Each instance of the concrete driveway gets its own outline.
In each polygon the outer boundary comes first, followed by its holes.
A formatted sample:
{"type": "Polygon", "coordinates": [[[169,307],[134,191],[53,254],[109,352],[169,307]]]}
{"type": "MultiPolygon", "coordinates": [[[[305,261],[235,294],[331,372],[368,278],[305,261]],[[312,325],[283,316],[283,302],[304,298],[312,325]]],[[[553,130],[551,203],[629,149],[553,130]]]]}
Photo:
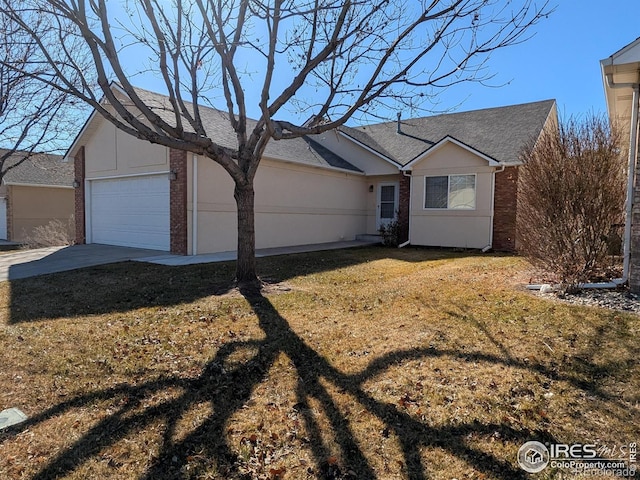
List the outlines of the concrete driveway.
{"type": "MultiPolygon", "coordinates": [[[[168,266],[175,266],[228,261],[236,259],[236,252],[226,252],[191,256],[177,255],[162,251],[105,245],[91,244],[65,247],[51,247],[39,249],[17,251],[0,255],[0,281],[12,280],[77,269],[86,267],[132,260],[168,266]]],[[[374,240],[356,240],[307,245],[260,249],[256,250],[256,257],[260,257],[359,247],[380,243],[374,240]]]]}
{"type": "Polygon", "coordinates": [[[141,249],[106,245],[92,244],[88,245],[77,245],[66,247],[51,247],[39,249],[17,251],[0,255],[0,281],[12,280],[40,275],[65,271],[98,265],[152,257],[156,258],[164,256],[171,257],[172,255],[154,250],[141,249]]]}

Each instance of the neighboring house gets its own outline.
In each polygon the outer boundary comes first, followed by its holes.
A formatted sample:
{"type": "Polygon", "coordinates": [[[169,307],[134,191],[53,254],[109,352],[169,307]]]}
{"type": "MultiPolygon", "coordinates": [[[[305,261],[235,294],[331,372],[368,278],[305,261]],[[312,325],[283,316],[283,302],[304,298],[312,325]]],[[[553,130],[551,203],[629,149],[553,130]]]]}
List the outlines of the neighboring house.
{"type": "MultiPolygon", "coordinates": [[[[378,234],[379,227],[398,217],[402,239],[416,245],[514,250],[515,246],[517,171],[519,151],[527,141],[537,138],[546,124],[557,121],[554,100],[381,124],[358,128],[344,128],[319,135],[269,143],[255,179],[256,248],[314,244],[353,239],[360,234],[378,234]]],[[[120,131],[94,111],[66,155],[74,160],[76,182],[76,241],[149,248],[183,254],[201,254],[236,250],[237,229],[233,182],[227,173],[212,160],[142,141],[120,131]]],[[[217,132],[216,141],[233,149],[235,137],[223,112],[202,108],[208,132],[217,132]]],[[[139,89],[147,104],[152,104],[160,115],[166,115],[169,105],[167,97],[139,89]]]]}
{"type": "Polygon", "coordinates": [[[19,154],[6,160],[4,168],[6,172],[0,185],[0,238],[17,242],[26,242],[33,234],[34,228],[45,225],[54,220],[58,220],[71,227],[71,218],[74,213],[73,165],[63,161],[61,156],[41,154],[34,155],[18,165],[7,170],[7,166],[16,165],[19,154]]]}
{"type": "Polygon", "coordinates": [[[627,204],[625,236],[624,276],[628,276],[630,289],[634,292],[640,292],[640,202],[638,196],[638,187],[640,179],[640,172],[638,166],[638,151],[640,147],[638,118],[640,106],[640,38],[637,39],[607,58],[601,61],[602,76],[610,120],[618,125],[622,130],[624,141],[629,147],[628,152],[630,186],[627,197],[627,204]]]}

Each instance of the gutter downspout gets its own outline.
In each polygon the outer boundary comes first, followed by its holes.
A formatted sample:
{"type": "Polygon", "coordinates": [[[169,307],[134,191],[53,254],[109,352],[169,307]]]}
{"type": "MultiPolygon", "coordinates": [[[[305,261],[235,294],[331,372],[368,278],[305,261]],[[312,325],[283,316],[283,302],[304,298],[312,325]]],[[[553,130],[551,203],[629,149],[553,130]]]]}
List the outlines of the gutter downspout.
{"type": "MultiPolygon", "coordinates": [[[[409,220],[408,225],[408,240],[399,245],[398,244],[398,248],[402,248],[410,244],[410,238],[412,218],[411,213],[411,203],[412,197],[411,199],[412,183],[412,176],[409,171],[403,170],[402,172],[403,176],[410,178],[409,182],[410,182],[409,190],[408,211],[409,220]]],[[[399,119],[401,114],[398,114],[399,119]]]]}
{"type": "Polygon", "coordinates": [[[635,180],[635,169],[637,153],[638,114],[639,104],[639,94],[640,84],[636,83],[624,83],[616,84],[613,80],[613,74],[606,74],[605,76],[608,87],[612,89],[623,88],[632,88],[633,92],[632,99],[629,154],[628,161],[628,174],[627,193],[625,209],[625,225],[623,255],[623,277],[612,281],[618,285],[627,282],[629,276],[630,266],[631,223],[633,203],[633,195],[635,180]]]}
{"type": "Polygon", "coordinates": [[[193,155],[192,160],[193,164],[192,165],[192,255],[197,255],[197,251],[198,244],[197,240],[198,232],[198,191],[197,187],[198,183],[198,173],[197,169],[198,165],[198,159],[197,155],[193,155]]]}

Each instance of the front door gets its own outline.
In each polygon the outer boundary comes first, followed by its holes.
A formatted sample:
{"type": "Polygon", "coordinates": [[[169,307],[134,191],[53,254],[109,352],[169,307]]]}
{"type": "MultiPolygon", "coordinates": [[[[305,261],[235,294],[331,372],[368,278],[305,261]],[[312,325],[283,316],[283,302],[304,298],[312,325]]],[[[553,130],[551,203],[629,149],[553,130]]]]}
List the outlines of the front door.
{"type": "Polygon", "coordinates": [[[378,228],[388,226],[397,216],[398,207],[399,187],[398,182],[379,183],[378,188],[377,223],[378,228]]]}

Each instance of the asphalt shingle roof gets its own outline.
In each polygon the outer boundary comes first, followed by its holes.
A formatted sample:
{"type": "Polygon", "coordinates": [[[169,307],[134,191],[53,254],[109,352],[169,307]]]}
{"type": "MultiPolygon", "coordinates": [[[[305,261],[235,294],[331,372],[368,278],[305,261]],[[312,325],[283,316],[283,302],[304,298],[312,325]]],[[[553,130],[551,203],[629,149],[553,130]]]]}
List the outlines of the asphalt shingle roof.
{"type": "MultiPolygon", "coordinates": [[[[73,163],[62,161],[62,157],[57,155],[40,154],[37,154],[27,159],[19,165],[9,170],[5,175],[3,179],[3,183],[18,184],[24,184],[50,186],[72,186],[74,177],[74,167],[73,163]]],[[[18,162],[20,157],[19,154],[18,153],[6,160],[5,166],[12,165],[18,162]]]]}
{"type": "MultiPolygon", "coordinates": [[[[340,168],[357,172],[362,171],[341,157],[333,153],[308,137],[283,140],[271,140],[266,147],[265,156],[271,158],[312,166],[340,168]]],[[[228,119],[228,114],[216,109],[200,105],[200,114],[208,134],[221,146],[232,149],[237,149],[237,139],[228,119]]],[[[175,119],[170,101],[167,96],[141,89],[136,88],[137,95],[169,124],[174,125],[175,119]]],[[[249,119],[247,129],[252,129],[257,121],[249,119]]]]}
{"type": "MultiPolygon", "coordinates": [[[[502,164],[518,164],[521,150],[527,142],[538,137],[550,115],[555,115],[555,100],[546,100],[531,103],[401,120],[401,133],[397,134],[397,122],[393,121],[358,127],[340,127],[341,132],[401,166],[405,165],[448,136],[452,137],[502,164]]],[[[312,166],[337,168],[359,172],[363,171],[308,137],[269,141],[265,153],[266,157],[312,166]]],[[[229,122],[227,113],[210,107],[200,106],[200,113],[207,132],[221,146],[232,149],[237,148],[236,136],[229,122]]],[[[175,119],[169,98],[165,95],[137,88],[136,92],[144,103],[169,124],[175,124],[175,119]]],[[[247,129],[253,128],[255,120],[248,119],[247,129]]]]}
{"type": "Polygon", "coordinates": [[[520,151],[526,143],[540,134],[545,123],[555,109],[555,99],[517,105],[403,120],[401,122],[401,133],[397,134],[397,122],[388,122],[355,128],[341,127],[342,132],[401,165],[405,165],[443,139],[449,136],[504,164],[518,163],[520,151]]]}

